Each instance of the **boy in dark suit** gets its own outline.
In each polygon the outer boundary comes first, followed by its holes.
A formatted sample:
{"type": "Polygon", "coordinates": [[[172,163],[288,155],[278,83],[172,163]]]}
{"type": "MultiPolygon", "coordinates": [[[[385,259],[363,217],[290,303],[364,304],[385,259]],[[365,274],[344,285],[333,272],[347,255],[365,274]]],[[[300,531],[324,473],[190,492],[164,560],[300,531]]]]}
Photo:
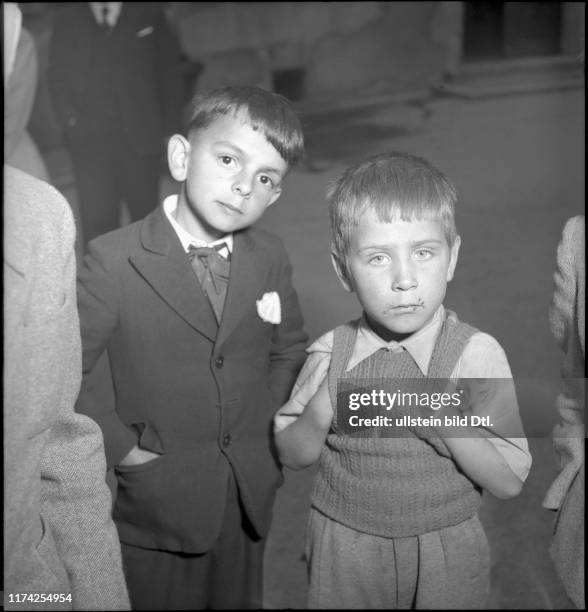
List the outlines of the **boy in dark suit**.
{"type": "Polygon", "coordinates": [[[168,159],[171,175],[181,183],[180,191],[143,220],[92,240],[79,277],[78,297],[82,332],[84,377],[77,409],[93,417],[103,429],[108,466],[114,466],[119,486],[113,515],[118,528],[133,609],[261,608],[262,555],[276,489],[283,480],[270,437],[272,414],[285,402],[305,356],[306,340],[288,259],[279,238],[251,226],[279,196],[288,167],[298,162],[304,152],[300,123],[285,98],[254,87],[226,88],[196,97],[187,137],[176,134],[169,140],[168,159]],[[90,374],[103,350],[108,349],[116,397],[115,408],[98,405],[90,374]]]}

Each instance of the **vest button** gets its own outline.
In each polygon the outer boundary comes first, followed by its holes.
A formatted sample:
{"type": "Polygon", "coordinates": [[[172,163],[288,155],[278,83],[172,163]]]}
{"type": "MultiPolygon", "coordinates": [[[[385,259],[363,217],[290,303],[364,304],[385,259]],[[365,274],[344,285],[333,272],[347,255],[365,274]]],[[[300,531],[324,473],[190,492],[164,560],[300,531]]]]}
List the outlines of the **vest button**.
{"type": "Polygon", "coordinates": [[[229,446],[231,443],[232,439],[230,434],[225,434],[222,439],[222,445],[225,447],[229,446]]]}
{"type": "Polygon", "coordinates": [[[219,356],[215,361],[215,364],[218,369],[222,368],[224,363],[224,358],[223,356],[219,356]]]}

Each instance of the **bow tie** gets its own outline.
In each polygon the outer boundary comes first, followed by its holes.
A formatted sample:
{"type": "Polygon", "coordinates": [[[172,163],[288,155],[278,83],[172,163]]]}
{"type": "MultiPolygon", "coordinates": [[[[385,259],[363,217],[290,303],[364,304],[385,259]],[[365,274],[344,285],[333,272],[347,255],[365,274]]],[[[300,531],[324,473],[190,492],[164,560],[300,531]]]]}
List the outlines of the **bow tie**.
{"type": "Polygon", "coordinates": [[[217,255],[223,259],[223,260],[230,261],[230,253],[228,245],[226,242],[222,242],[209,247],[200,247],[190,244],[187,251],[190,259],[193,260],[194,257],[209,257],[212,255],[217,255]],[[222,250],[226,250],[226,255],[221,254],[222,250]]]}
{"type": "Polygon", "coordinates": [[[215,293],[218,295],[225,289],[229,278],[230,260],[230,254],[227,243],[223,242],[212,247],[197,247],[191,244],[188,248],[188,255],[198,278],[206,292],[206,286],[208,280],[211,283],[215,293]],[[218,252],[224,249],[227,249],[228,257],[224,257],[218,252]]]}

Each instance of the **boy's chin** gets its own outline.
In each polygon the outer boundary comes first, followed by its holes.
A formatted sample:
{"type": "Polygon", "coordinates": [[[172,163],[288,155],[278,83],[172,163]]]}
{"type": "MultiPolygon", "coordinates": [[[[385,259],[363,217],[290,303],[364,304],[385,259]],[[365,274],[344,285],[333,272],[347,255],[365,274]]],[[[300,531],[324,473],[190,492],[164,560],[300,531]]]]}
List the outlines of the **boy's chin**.
{"type": "Polygon", "coordinates": [[[399,342],[409,337],[421,327],[417,325],[412,326],[408,325],[397,325],[383,324],[372,319],[368,315],[367,320],[369,325],[373,332],[386,342],[394,341],[399,342]]]}
{"type": "Polygon", "coordinates": [[[423,321],[420,317],[416,320],[408,317],[404,317],[400,320],[380,322],[373,319],[368,316],[366,318],[371,329],[381,338],[387,342],[394,341],[399,342],[408,338],[420,330],[428,323],[429,319],[423,321]]]}
{"type": "Polygon", "coordinates": [[[240,223],[235,220],[226,219],[226,220],[221,219],[206,223],[201,223],[201,224],[208,234],[217,238],[237,232],[248,225],[245,223],[240,223]]]}

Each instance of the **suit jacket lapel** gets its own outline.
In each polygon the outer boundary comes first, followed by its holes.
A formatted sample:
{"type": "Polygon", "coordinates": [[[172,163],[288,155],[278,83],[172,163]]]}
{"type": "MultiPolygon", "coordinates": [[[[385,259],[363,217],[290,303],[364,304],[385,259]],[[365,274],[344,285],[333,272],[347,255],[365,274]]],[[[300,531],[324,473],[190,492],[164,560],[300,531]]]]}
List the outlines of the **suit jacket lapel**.
{"type": "Polygon", "coordinates": [[[117,52],[121,52],[128,42],[135,36],[137,27],[132,14],[129,9],[128,3],[123,3],[118,20],[110,35],[113,39],[117,48],[117,52]]]}
{"type": "Polygon", "coordinates": [[[265,266],[260,255],[254,247],[254,242],[247,230],[234,234],[234,245],[230,270],[230,279],[222,318],[218,333],[217,344],[220,345],[235,329],[242,318],[251,307],[255,308],[255,302],[261,298],[265,287],[265,266]]]}
{"type": "Polygon", "coordinates": [[[161,206],[146,218],[141,228],[141,240],[144,251],[130,257],[130,261],[137,271],[172,309],[195,329],[214,342],[217,336],[218,326],[209,302],[196,278],[188,257],[183,249],[177,236],[169,223],[161,206]]]}

